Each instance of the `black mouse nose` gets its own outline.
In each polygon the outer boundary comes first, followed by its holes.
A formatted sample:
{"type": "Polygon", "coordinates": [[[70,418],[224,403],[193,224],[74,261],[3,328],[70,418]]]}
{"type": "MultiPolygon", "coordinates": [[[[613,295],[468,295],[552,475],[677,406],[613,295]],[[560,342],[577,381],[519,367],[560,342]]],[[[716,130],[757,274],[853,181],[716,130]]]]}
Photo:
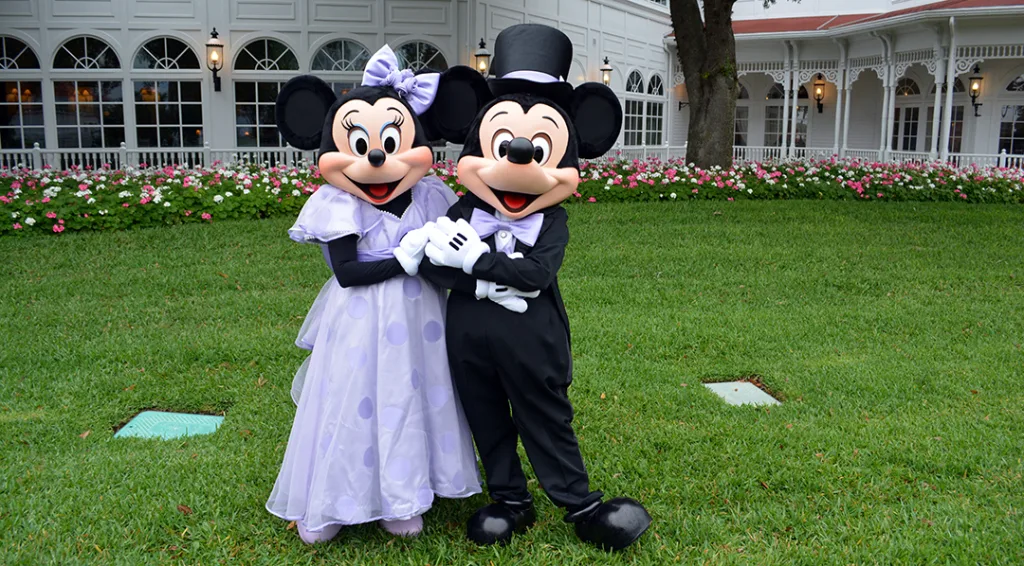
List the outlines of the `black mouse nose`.
{"type": "Polygon", "coordinates": [[[380,167],[385,163],[386,157],[386,153],[379,149],[373,149],[368,153],[367,158],[370,164],[375,167],[380,167]]]}
{"type": "Polygon", "coordinates": [[[516,164],[528,164],[533,160],[535,149],[533,144],[530,140],[521,137],[512,139],[507,150],[507,157],[510,162],[516,164]]]}

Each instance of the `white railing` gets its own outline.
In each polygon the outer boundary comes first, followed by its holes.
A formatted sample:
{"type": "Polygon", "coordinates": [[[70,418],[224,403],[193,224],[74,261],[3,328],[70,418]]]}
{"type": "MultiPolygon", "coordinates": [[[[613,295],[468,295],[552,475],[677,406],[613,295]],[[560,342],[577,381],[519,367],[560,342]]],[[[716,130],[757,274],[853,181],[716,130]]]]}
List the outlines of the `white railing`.
{"type": "MultiPolygon", "coordinates": [[[[0,150],[0,169],[28,168],[33,169],[51,168],[61,170],[72,167],[91,168],[114,168],[175,165],[212,166],[217,163],[247,162],[256,164],[281,165],[294,165],[314,162],[315,152],[286,147],[282,148],[251,148],[213,149],[209,147],[164,149],[150,148],[129,149],[123,144],[118,148],[92,149],[43,149],[37,145],[31,149],[0,150]]],[[[740,163],[781,161],[787,159],[829,159],[835,156],[831,148],[795,148],[792,156],[786,157],[785,148],[758,146],[733,146],[733,162],[740,163]]],[[[958,153],[949,155],[947,162],[956,167],[995,167],[1024,168],[1024,155],[1010,155],[1004,151],[998,155],[958,153]]],[[[628,160],[645,160],[651,158],[664,160],[685,158],[688,146],[651,146],[615,147],[606,155],[628,160]]],[[[905,163],[925,163],[934,161],[928,153],[892,151],[886,161],[905,163]]],[[[433,147],[435,162],[457,161],[462,149],[462,145],[448,144],[442,147],[433,147]]],[[[843,157],[874,162],[881,161],[879,150],[847,149],[843,157]]]]}

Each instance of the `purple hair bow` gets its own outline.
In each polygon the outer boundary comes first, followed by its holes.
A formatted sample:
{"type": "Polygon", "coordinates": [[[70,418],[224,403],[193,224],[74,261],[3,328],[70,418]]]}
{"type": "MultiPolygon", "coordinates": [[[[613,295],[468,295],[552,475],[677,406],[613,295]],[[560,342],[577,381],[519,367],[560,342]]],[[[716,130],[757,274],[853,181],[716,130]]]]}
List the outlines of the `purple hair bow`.
{"type": "Polygon", "coordinates": [[[424,113],[431,105],[437,93],[440,75],[436,73],[428,73],[416,75],[409,69],[399,70],[397,57],[389,46],[385,45],[370,58],[363,73],[362,86],[389,86],[395,89],[417,115],[424,113]]]}

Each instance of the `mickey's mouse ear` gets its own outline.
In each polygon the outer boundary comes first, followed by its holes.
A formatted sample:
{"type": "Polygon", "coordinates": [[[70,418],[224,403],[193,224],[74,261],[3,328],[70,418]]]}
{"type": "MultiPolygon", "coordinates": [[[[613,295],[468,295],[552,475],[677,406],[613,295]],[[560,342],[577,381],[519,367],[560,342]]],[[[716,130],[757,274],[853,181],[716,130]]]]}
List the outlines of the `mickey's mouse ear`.
{"type": "Polygon", "coordinates": [[[432,141],[443,139],[456,144],[463,142],[479,110],[493,98],[482,75],[472,68],[460,65],[452,67],[441,74],[437,94],[430,108],[419,117],[427,138],[432,141]]]}
{"type": "Polygon", "coordinates": [[[303,150],[319,149],[325,119],[330,108],[336,100],[334,92],[326,82],[312,75],[302,75],[289,80],[281,89],[276,100],[275,110],[276,124],[281,135],[291,146],[303,150]]]}
{"type": "Polygon", "coordinates": [[[610,88],[600,83],[583,83],[574,90],[572,104],[569,112],[573,119],[579,139],[579,157],[587,159],[591,159],[602,156],[615,144],[621,129],[623,116],[619,99],[610,88]]]}

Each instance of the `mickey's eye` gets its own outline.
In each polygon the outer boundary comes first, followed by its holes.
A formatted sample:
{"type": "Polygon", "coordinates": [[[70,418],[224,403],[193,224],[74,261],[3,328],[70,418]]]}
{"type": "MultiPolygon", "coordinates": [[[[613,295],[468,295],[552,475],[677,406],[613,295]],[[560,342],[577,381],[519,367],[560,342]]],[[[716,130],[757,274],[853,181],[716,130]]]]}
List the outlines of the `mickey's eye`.
{"type": "Polygon", "coordinates": [[[367,132],[363,129],[359,127],[355,127],[350,130],[348,138],[351,151],[356,155],[360,157],[366,155],[369,149],[369,140],[367,132]]]}
{"type": "Polygon", "coordinates": [[[539,134],[531,140],[534,146],[534,159],[538,164],[542,166],[546,164],[551,154],[551,142],[547,135],[539,134]]]}
{"type": "Polygon", "coordinates": [[[492,141],[492,154],[495,159],[500,159],[505,157],[508,151],[508,147],[511,141],[515,137],[507,130],[499,130],[495,135],[492,141]]]}
{"type": "Polygon", "coordinates": [[[382,145],[385,152],[390,155],[395,153],[401,145],[401,131],[394,125],[388,125],[383,131],[381,137],[382,145]]]}

